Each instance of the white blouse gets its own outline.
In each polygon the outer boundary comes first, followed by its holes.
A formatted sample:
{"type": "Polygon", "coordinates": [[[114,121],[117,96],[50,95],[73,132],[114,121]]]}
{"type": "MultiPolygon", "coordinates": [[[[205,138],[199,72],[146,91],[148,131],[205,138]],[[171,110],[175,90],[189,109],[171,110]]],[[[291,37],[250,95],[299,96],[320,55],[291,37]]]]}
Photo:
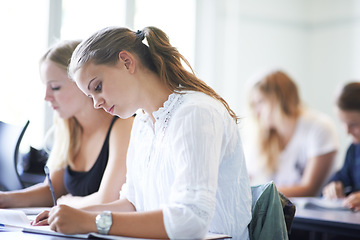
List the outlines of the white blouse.
{"type": "Polygon", "coordinates": [[[133,125],[127,158],[127,181],[122,188],[121,197],[129,200],[139,212],[159,209],[163,210],[164,221],[167,234],[171,239],[201,239],[209,232],[227,234],[234,239],[248,239],[248,225],[251,219],[251,191],[239,132],[234,121],[221,103],[205,94],[198,92],[188,91],[183,94],[171,94],[163,107],[152,114],[156,120],[154,125],[147,113],[140,112],[136,117],[133,125]]]}
{"type": "Polygon", "coordinates": [[[297,123],[295,131],[290,141],[280,155],[278,168],[276,174],[270,174],[264,169],[259,161],[257,149],[255,144],[246,148],[247,151],[245,151],[248,169],[252,177],[251,185],[264,184],[272,179],[276,185],[282,186],[300,184],[303,174],[303,173],[309,159],[335,151],[338,149],[338,139],[335,125],[327,115],[307,108],[300,117],[297,123]]]}

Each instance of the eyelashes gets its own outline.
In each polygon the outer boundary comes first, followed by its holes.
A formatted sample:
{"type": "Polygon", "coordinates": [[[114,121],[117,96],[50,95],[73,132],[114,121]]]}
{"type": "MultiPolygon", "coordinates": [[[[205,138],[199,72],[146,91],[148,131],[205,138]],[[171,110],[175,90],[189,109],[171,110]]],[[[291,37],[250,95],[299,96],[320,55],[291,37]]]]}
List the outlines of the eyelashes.
{"type": "Polygon", "coordinates": [[[102,88],[102,82],[101,82],[97,84],[94,89],[95,92],[101,92],[102,88]]]}

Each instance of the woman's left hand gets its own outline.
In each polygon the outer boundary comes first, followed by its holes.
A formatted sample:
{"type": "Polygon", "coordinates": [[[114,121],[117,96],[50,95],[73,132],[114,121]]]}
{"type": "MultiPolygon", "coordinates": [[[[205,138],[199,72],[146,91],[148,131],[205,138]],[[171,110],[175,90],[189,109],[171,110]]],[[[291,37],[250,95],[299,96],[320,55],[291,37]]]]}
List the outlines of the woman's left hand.
{"type": "Polygon", "coordinates": [[[77,234],[93,232],[97,231],[95,220],[97,214],[90,212],[73,208],[66,205],[58,205],[60,206],[53,207],[49,213],[48,222],[50,226],[50,229],[59,232],[66,234],[77,234]]]}

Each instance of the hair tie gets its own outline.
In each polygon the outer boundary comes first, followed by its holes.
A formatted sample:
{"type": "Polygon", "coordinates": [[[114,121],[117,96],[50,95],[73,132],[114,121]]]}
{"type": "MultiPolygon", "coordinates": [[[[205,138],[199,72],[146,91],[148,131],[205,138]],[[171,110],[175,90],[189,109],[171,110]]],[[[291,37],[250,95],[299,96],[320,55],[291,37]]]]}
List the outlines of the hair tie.
{"type": "Polygon", "coordinates": [[[144,41],[145,36],[144,32],[140,30],[137,30],[136,35],[136,37],[142,41],[143,39],[144,41]]]}

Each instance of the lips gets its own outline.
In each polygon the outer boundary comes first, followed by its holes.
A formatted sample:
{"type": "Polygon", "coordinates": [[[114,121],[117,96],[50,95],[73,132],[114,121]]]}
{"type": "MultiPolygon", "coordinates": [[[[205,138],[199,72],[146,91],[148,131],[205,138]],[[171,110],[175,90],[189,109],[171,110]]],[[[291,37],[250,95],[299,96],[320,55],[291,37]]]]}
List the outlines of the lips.
{"type": "Polygon", "coordinates": [[[114,106],[113,104],[109,109],[106,109],[107,112],[111,114],[113,114],[114,106]]]}

